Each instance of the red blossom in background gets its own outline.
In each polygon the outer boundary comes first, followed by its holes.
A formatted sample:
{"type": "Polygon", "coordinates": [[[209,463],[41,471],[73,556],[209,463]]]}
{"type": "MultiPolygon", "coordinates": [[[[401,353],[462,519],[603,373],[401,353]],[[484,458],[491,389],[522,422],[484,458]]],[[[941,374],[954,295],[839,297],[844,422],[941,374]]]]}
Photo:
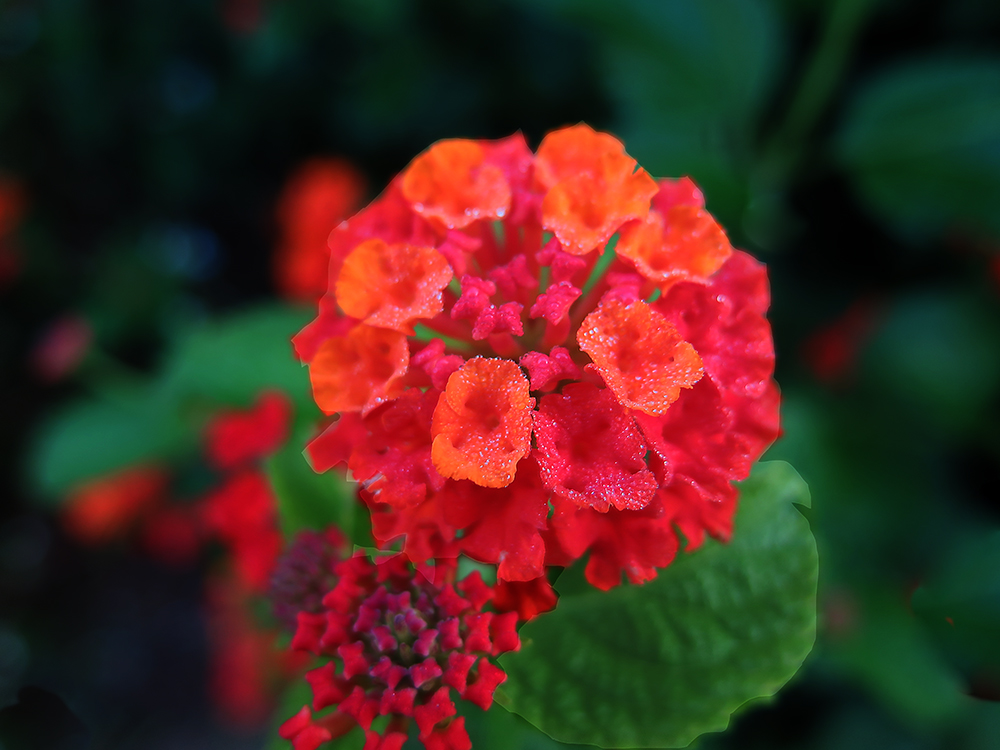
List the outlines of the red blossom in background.
{"type": "MultiPolygon", "coordinates": [[[[219,485],[193,503],[170,498],[171,471],[159,466],[135,466],[80,484],[68,495],[61,520],[68,533],[87,544],[103,544],[133,535],[146,554],[169,565],[186,565],[197,559],[208,541],[218,542],[223,549],[206,581],[204,613],[209,637],[209,681],[213,704],[223,720],[255,728],[268,719],[280,691],[302,666],[302,657],[276,649],[277,630],[254,618],[254,598],[268,591],[284,542],[278,527],[277,502],[260,462],[281,448],[288,438],[292,406],[285,394],[264,391],[250,409],[224,409],[215,414],[205,428],[205,461],[219,473],[219,485]]],[[[311,597],[317,601],[333,582],[313,564],[298,572],[301,580],[295,605],[289,600],[283,615],[294,624],[296,609],[289,618],[287,608],[298,605],[316,609],[307,592],[310,586],[323,589],[311,597]]],[[[320,537],[335,548],[336,561],[344,558],[343,538],[333,529],[320,537]]],[[[288,575],[283,579],[287,594],[288,575]]]]}
{"type": "Polygon", "coordinates": [[[775,356],[766,313],[770,297],[763,265],[733,248],[690,179],[653,181],[611,136],[580,125],[549,133],[533,155],[519,134],[499,141],[441,141],[416,158],[377,200],[333,231],[330,266],[318,317],[293,339],[297,353],[308,364],[317,404],[339,418],[308,447],[318,471],[346,462],[371,510],[375,537],[384,546],[402,538],[405,552],[416,561],[463,554],[498,567],[499,589],[524,616],[549,608],[545,566],[565,565],[589,552],[588,579],[600,588],[650,579],[678,550],[677,527],[693,548],[708,534],[728,539],[738,496],[733,486],[778,434],[778,391],[772,377],[775,356]],[[604,249],[617,234],[615,251],[604,249]]]}
{"type": "Polygon", "coordinates": [[[263,627],[255,618],[250,603],[254,592],[248,589],[242,579],[223,570],[210,575],[205,584],[204,609],[209,645],[209,692],[217,714],[228,723],[245,727],[259,727],[269,720],[275,707],[275,698],[294,675],[299,674],[304,665],[303,655],[277,649],[279,633],[272,628],[263,627]]]}
{"type": "Polygon", "coordinates": [[[137,465],[89,481],[79,485],[70,493],[62,507],[61,518],[62,525],[71,536],[86,544],[104,544],[120,537],[140,524],[165,498],[170,475],[162,467],[149,465],[137,465]]]}
{"type": "Polygon", "coordinates": [[[802,357],[816,378],[827,385],[833,385],[849,381],[855,373],[861,351],[874,330],[879,318],[878,304],[871,300],[859,300],[851,305],[840,317],[816,331],[803,342],[802,357]]]}
{"type": "Polygon", "coordinates": [[[366,748],[401,748],[411,721],[416,724],[420,738],[428,750],[469,750],[471,744],[453,700],[454,694],[487,710],[496,688],[506,677],[490,658],[520,648],[516,612],[497,613],[482,610],[494,598],[494,590],[475,572],[453,586],[454,569],[447,565],[416,570],[402,554],[372,562],[364,556],[353,557],[336,565],[337,584],[323,599],[321,612],[300,612],[293,647],[331,660],[305,674],[312,688],[313,702],[281,725],[280,736],[292,741],[295,750],[311,750],[359,725],[366,733],[366,748]],[[387,728],[380,734],[371,729],[377,716],[389,717],[387,728]],[[333,711],[317,719],[312,714],[334,707],[333,711]]]}
{"type": "Polygon", "coordinates": [[[299,533],[289,548],[279,559],[271,575],[268,595],[271,600],[275,617],[291,631],[296,630],[298,613],[303,612],[318,613],[322,611],[322,598],[337,584],[336,567],[347,556],[348,542],[337,528],[331,527],[323,532],[306,530],[299,533]]]}
{"type": "Polygon", "coordinates": [[[278,526],[277,505],[269,480],[258,462],[280,448],[287,438],[291,414],[291,403],[283,393],[263,392],[249,411],[231,410],[219,412],[206,427],[206,453],[211,463],[228,474],[221,485],[210,493],[202,502],[202,517],[208,531],[225,545],[231,554],[236,571],[248,587],[261,594],[266,590],[283,542],[278,526]]]}
{"type": "MultiPolygon", "coordinates": [[[[342,159],[316,158],[306,162],[288,178],[278,204],[279,237],[274,258],[275,279],[280,293],[291,301],[313,303],[327,291],[327,269],[330,263],[329,237],[333,229],[361,205],[366,188],[364,179],[354,167],[342,159]]],[[[228,0],[227,9],[251,9],[259,15],[258,3],[247,0],[228,0]]],[[[255,25],[258,15],[253,15],[255,25]]]]}

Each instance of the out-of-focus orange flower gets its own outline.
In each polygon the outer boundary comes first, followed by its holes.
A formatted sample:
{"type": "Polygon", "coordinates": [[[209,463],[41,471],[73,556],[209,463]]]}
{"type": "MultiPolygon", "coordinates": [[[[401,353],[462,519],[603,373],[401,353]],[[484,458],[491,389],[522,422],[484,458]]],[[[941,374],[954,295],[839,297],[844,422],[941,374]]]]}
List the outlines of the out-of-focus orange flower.
{"type": "Polygon", "coordinates": [[[296,302],[316,302],[327,290],[327,272],[330,255],[328,240],[331,232],[360,205],[366,190],[365,180],[358,170],[343,159],[329,158],[315,158],[304,163],[287,180],[278,204],[279,239],[274,260],[274,270],[277,287],[284,297],[296,302]]]}
{"type": "Polygon", "coordinates": [[[164,499],[168,480],[167,472],[156,466],[134,466],[81,484],[72,491],[63,507],[61,516],[62,524],[69,534],[86,544],[101,544],[122,536],[128,532],[147,514],[164,499]]]}

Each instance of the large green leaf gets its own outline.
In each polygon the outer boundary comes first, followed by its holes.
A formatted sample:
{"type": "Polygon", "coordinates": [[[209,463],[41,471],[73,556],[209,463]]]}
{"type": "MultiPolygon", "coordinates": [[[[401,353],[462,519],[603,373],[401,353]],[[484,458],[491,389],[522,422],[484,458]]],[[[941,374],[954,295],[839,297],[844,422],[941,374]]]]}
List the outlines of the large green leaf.
{"type": "Polygon", "coordinates": [[[188,398],[202,398],[212,403],[249,405],[262,389],[269,387],[280,389],[300,404],[311,404],[308,376],[305,370],[295,359],[289,338],[309,320],[309,313],[300,309],[277,306],[261,306],[212,322],[184,337],[166,359],[168,365],[165,375],[168,386],[188,398]]]}
{"type": "Polygon", "coordinates": [[[934,58],[910,61],[885,71],[862,88],[850,107],[837,144],[838,157],[871,207],[896,229],[919,240],[958,226],[1000,235],[1000,213],[995,209],[1000,202],[1000,58],[973,60],[934,58]]]}
{"type": "Polygon", "coordinates": [[[494,704],[488,711],[483,711],[476,706],[464,701],[458,701],[458,713],[465,717],[465,725],[470,737],[474,750],[584,750],[581,746],[559,743],[543,734],[520,717],[494,704]]]}
{"type": "Polygon", "coordinates": [[[612,747],[682,747],[704,732],[725,730],[732,712],[748,701],[775,693],[795,673],[813,645],[816,621],[817,551],[808,523],[794,504],[809,505],[808,489],[793,469],[783,462],[760,463],[744,483],[733,541],[727,545],[711,543],[690,555],[683,555],[649,584],[562,596],[556,609],[523,626],[521,651],[500,659],[509,677],[498,693],[498,701],[558,740],[612,747]]]}

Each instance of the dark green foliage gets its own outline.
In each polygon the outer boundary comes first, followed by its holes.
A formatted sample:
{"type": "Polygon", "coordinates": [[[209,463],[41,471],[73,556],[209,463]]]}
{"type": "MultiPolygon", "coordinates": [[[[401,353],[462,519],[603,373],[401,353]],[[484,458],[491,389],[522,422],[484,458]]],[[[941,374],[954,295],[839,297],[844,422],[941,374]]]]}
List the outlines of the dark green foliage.
{"type": "Polygon", "coordinates": [[[709,542],[704,548],[679,558],[653,581],[640,586],[623,586],[607,592],[591,590],[562,596],[554,612],[542,615],[521,630],[522,650],[500,659],[509,676],[497,700],[557,739],[609,747],[684,747],[702,733],[726,729],[731,714],[747,701],[774,694],[796,671],[814,644],[816,619],[817,550],[807,521],[796,506],[809,506],[808,489],[791,467],[782,463],[763,463],[742,485],[736,535],[728,545],[709,542]]]}

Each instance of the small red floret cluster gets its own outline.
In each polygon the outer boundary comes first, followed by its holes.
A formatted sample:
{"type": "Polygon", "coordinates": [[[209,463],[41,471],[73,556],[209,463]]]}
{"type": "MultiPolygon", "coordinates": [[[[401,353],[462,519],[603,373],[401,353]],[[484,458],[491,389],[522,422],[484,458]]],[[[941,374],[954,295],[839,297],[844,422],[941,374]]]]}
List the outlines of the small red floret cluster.
{"type": "Polygon", "coordinates": [[[416,570],[402,554],[372,562],[365,555],[350,558],[336,565],[337,585],[322,599],[322,612],[300,612],[292,646],[332,660],[306,674],[314,695],[312,710],[337,709],[317,719],[308,706],[283,724],[279,734],[292,742],[295,750],[311,750],[359,725],[366,731],[365,750],[399,750],[407,738],[410,721],[415,722],[420,738],[428,750],[469,750],[471,744],[462,717],[457,717],[452,692],[486,710],[492,703],[494,691],[506,676],[489,658],[519,648],[516,612],[500,613],[482,610],[494,597],[494,589],[484,583],[477,571],[453,585],[454,567],[446,565],[416,570]],[[372,725],[377,717],[388,717],[388,724],[377,732],[372,725]],[[432,582],[431,577],[449,579],[439,584],[432,582]]]}
{"type": "Polygon", "coordinates": [[[611,136],[580,125],[549,133],[533,155],[519,134],[497,141],[450,140],[437,143],[415,159],[375,201],[331,233],[328,287],[315,320],[293,339],[298,355],[308,364],[316,403],[337,420],[308,447],[313,464],[320,471],[346,463],[372,513],[374,536],[384,547],[399,541],[414,562],[464,555],[498,567],[498,581],[523,613],[534,614],[552,600],[544,575],[547,565],[565,566],[587,553],[586,578],[600,589],[651,579],[679,550],[678,528],[693,549],[706,535],[728,538],[738,494],[733,486],[778,434],[778,393],[773,376],[773,343],[766,318],[769,294],[764,266],[731,245],[690,179],[653,181],[611,136]]]}

